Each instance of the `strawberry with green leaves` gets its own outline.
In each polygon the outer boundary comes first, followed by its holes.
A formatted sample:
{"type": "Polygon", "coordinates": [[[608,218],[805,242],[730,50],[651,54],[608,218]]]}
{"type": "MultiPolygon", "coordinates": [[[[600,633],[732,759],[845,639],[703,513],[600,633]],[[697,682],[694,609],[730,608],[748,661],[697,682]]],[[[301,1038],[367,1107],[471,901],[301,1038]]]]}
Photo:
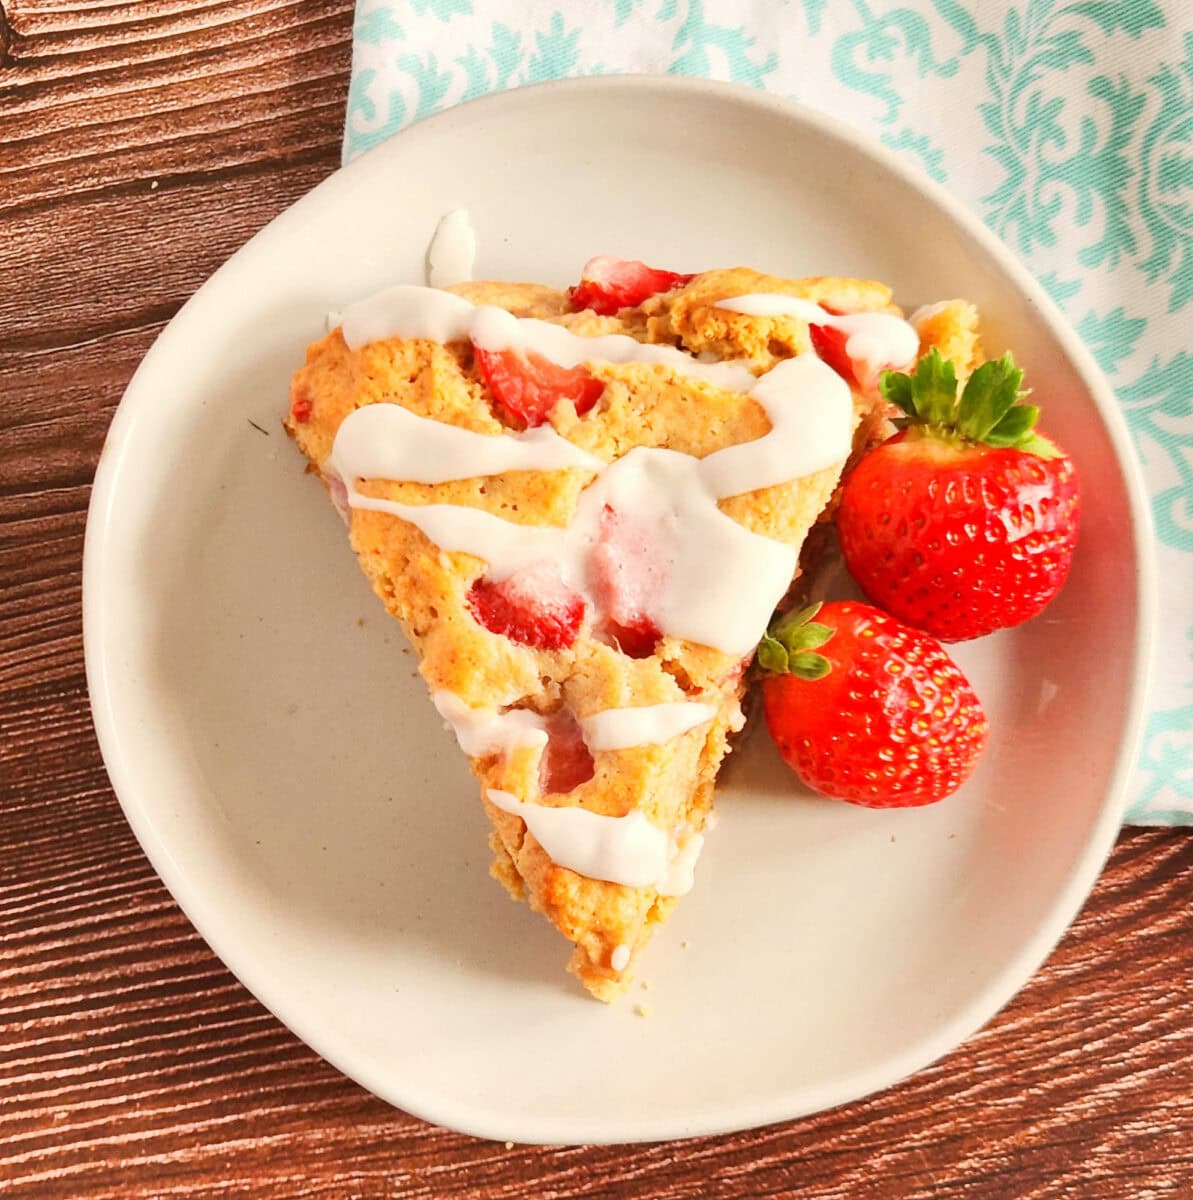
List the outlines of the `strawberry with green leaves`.
{"type": "Polygon", "coordinates": [[[883,372],[881,394],[905,414],[904,429],[867,455],[845,481],[836,522],[846,565],[869,599],[896,616],[948,642],[972,638],[1021,623],[1039,613],[1059,591],[1068,573],[1078,534],[1081,509],[1077,473],[1072,460],[1052,441],[1035,431],[1039,409],[1022,401],[1022,374],[1009,355],[977,367],[958,398],[955,368],[934,349],[910,374],[883,372]]]}
{"type": "Polygon", "coordinates": [[[766,724],[784,760],[807,786],[828,796],[875,808],[922,806],[942,799],[960,787],[974,769],[988,738],[988,725],[982,706],[963,673],[937,640],[864,603],[845,601],[817,605],[779,617],[757,649],[756,666],[763,676],[762,693],[766,724]]]}

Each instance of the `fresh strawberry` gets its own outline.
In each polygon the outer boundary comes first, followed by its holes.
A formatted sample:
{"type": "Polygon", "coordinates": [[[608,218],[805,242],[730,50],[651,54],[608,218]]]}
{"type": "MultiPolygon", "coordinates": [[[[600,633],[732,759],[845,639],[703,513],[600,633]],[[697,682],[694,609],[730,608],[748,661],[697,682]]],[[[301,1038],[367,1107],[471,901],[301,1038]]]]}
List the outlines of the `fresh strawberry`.
{"type": "Polygon", "coordinates": [[[570,400],[579,416],[591,409],[603,394],[604,384],[582,366],[566,369],[533,352],[524,354],[513,350],[488,351],[475,347],[475,358],[482,376],[494,400],[512,422],[523,427],[539,426],[546,422],[555,406],[561,400],[570,400]]]}
{"type": "Polygon", "coordinates": [[[542,650],[556,650],[573,645],[585,613],[584,599],[565,585],[552,564],[545,563],[497,581],[481,578],[472,585],[467,600],[472,615],[485,628],[519,643],[542,650]]]}
{"type": "Polygon", "coordinates": [[[810,338],[814,352],[831,368],[847,382],[853,385],[856,378],[852,360],[847,352],[848,334],[834,326],[811,324],[809,328],[810,338]]]}
{"type": "Polygon", "coordinates": [[[988,724],[980,702],[958,666],[936,640],[864,603],[848,601],[814,606],[779,618],[758,648],[757,665],[766,673],[762,686],[765,719],[782,757],[806,785],[824,794],[869,807],[913,807],[935,802],[951,794],[970,776],[988,738],[988,724]]]}
{"type": "Polygon", "coordinates": [[[1058,592],[1067,576],[1078,535],[1080,504],[1076,466],[1055,443],[1033,431],[1039,409],[1019,402],[1022,373],[1007,355],[974,371],[958,402],[954,367],[933,350],[910,375],[884,371],[881,382],[882,395],[908,415],[905,429],[865,457],[845,482],[836,520],[846,564],[868,598],[896,616],[946,641],[968,639],[1020,623],[1038,614],[1058,592]]]}
{"type": "Polygon", "coordinates": [[[581,728],[570,710],[565,708],[548,718],[546,728],[548,739],[540,760],[539,773],[540,790],[545,794],[567,793],[592,778],[595,772],[594,759],[584,739],[581,728]]]}
{"type": "Polygon", "coordinates": [[[576,310],[589,309],[601,315],[614,315],[624,307],[636,307],[652,296],[686,285],[695,276],[652,268],[637,260],[623,260],[607,256],[598,256],[589,260],[582,270],[580,282],[570,290],[570,301],[576,310]]]}
{"type": "Polygon", "coordinates": [[[595,600],[604,614],[601,631],[631,658],[643,658],[652,654],[662,632],[648,613],[661,596],[666,577],[666,565],[661,557],[659,532],[640,517],[605,506],[602,512],[598,538],[590,553],[588,566],[595,600]]]}

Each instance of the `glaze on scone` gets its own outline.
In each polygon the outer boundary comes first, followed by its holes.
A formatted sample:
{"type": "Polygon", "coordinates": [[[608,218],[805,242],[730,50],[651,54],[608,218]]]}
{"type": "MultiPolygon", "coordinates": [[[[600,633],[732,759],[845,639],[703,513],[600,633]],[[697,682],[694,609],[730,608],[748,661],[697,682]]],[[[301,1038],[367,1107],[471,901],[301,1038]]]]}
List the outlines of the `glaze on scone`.
{"type": "MultiPolygon", "coordinates": [[[[570,966],[593,995],[609,1001],[628,984],[633,959],[677,901],[654,886],[631,886],[579,873],[552,860],[521,817],[494,804],[491,793],[618,818],[639,812],[651,825],[685,839],[702,833],[711,810],[714,781],[730,737],[742,724],[740,703],[748,657],[664,634],[646,657],[629,657],[587,617],[573,644],[551,651],[524,644],[480,625],[469,605],[469,591],[487,567],[480,556],[443,550],[416,526],[388,512],[348,509],[352,545],[371,584],[412,641],[431,694],[475,709],[529,711],[551,719],[554,732],[608,710],[689,702],[708,705],[714,717],[660,743],[592,751],[592,777],[565,792],[542,794],[544,749],[531,743],[471,756],[492,828],[493,875],[547,917],[574,945],[570,966]]],[[[835,313],[898,312],[885,285],[852,279],[785,280],[738,269],[706,272],[686,286],[609,318],[570,310],[567,293],[532,284],[474,283],[451,289],[471,302],[558,324],[583,338],[615,333],[720,359],[743,360],[756,375],[810,350],[808,322],[796,316],[757,317],[716,307],[735,297],[770,294],[813,300],[835,313]]],[[[294,378],[287,426],[313,468],[335,487],[331,452],[342,423],[355,411],[372,404],[397,405],[423,418],[494,437],[511,430],[496,413],[469,342],[389,337],[350,349],[340,328],[313,344],[294,378]]],[[[549,424],[563,438],[608,465],[636,447],[654,447],[701,459],[719,450],[760,439],[772,428],[763,406],[745,392],[686,376],[659,364],[590,361],[584,366],[605,385],[599,403],[581,417],[566,399],[555,406],[549,424]]],[[[520,525],[567,527],[597,470],[575,467],[557,470],[522,470],[429,484],[382,478],[355,479],[358,496],[410,505],[445,504],[477,509],[520,525]]],[[[721,511],[751,532],[798,549],[830,502],[848,455],[800,478],[719,499],[721,511]]],[[[938,344],[961,366],[978,359],[976,315],[965,302],[953,302],[917,321],[921,353],[938,344]]],[[[886,433],[884,407],[873,392],[854,388],[854,448],[886,433]]]]}

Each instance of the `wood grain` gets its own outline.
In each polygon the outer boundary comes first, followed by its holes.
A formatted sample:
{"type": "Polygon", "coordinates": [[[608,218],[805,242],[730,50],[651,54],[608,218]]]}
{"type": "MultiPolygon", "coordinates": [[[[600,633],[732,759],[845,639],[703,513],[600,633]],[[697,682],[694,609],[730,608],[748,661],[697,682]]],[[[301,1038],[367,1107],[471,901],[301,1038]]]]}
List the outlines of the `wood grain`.
{"type": "Polygon", "coordinates": [[[1034,981],[991,1026],[941,1063],[877,1097],[803,1121],[721,1138],[629,1148],[509,1148],[444,1132],[386,1107],[320,1061],[261,1008],[214,958],[166,893],[134,841],[108,786],[89,723],[80,634],[80,555],[90,481],[110,415],[139,358],[189,293],[260,226],[335,168],[346,87],[353,5],[347,0],[0,0],[0,785],[0,1194],[28,1197],[486,1197],[711,1196],[1141,1198],[1193,1196],[1193,838],[1169,830],[1125,832],[1084,914],[1034,981]]]}

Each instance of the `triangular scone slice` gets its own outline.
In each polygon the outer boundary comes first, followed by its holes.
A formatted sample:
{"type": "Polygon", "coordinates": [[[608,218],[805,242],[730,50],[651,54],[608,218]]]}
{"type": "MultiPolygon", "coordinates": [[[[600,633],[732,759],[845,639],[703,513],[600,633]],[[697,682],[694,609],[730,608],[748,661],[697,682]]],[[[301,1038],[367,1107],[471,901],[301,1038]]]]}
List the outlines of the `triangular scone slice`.
{"type": "MultiPolygon", "coordinates": [[[[702,362],[676,348],[679,321],[651,320],[645,307],[612,318],[569,312],[565,294],[529,285],[469,285],[469,301],[429,289],[397,288],[347,311],[344,325],[313,345],[294,379],[288,427],[350,521],[351,542],[378,595],[405,627],[437,706],[469,755],[493,827],[494,875],[551,921],[575,945],[570,966],[593,995],[608,1001],[625,988],[634,957],[688,886],[712,807],[713,784],[731,734],[740,727],[744,673],[771,609],[789,585],[800,546],[834,489],[863,405],[814,355],[758,363],[751,317],[733,313],[716,349],[725,362],[702,362]],[[578,371],[603,385],[596,405],[581,415],[570,398],[555,404],[548,424],[522,432],[490,387],[495,353],[578,371]]],[[[704,309],[749,290],[731,272],[713,290],[697,276],[704,309]]]]}

